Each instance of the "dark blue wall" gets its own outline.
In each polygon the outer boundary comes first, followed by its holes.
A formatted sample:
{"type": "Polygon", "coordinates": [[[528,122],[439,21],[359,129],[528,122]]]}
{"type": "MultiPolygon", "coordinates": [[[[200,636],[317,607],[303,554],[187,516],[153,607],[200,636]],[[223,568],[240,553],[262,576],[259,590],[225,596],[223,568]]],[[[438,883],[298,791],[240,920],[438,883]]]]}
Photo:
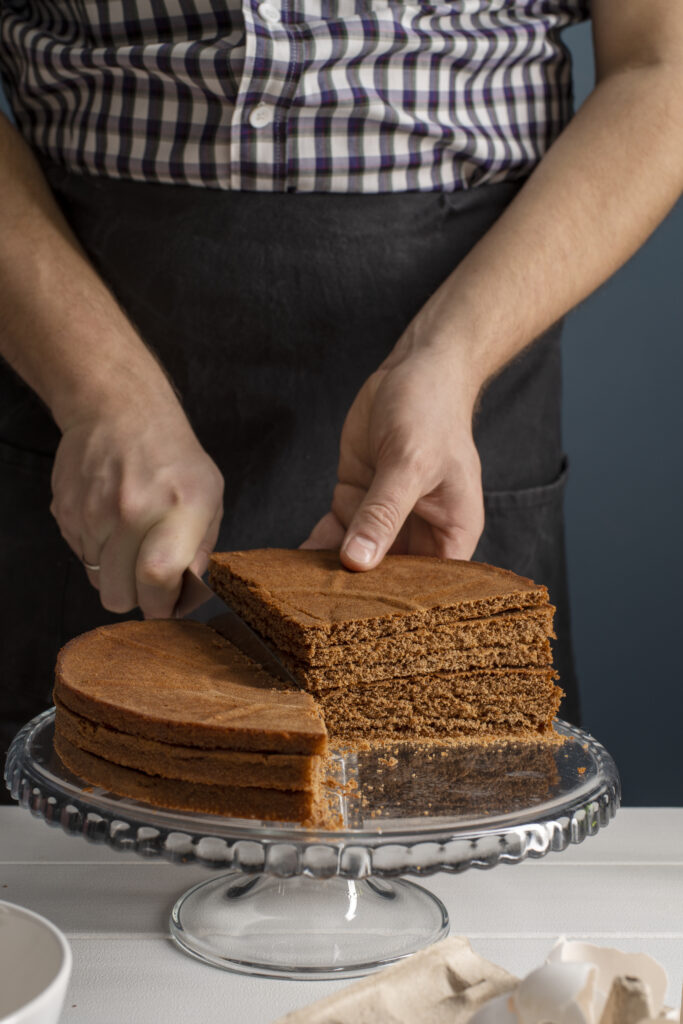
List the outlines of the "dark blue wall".
{"type": "MultiPolygon", "coordinates": [[[[586,727],[611,750],[621,770],[626,804],[683,805],[683,679],[679,643],[683,630],[683,400],[683,202],[679,205],[644,247],[611,281],[569,316],[564,337],[565,393],[565,442],[572,466],[567,501],[569,566],[575,641],[586,727]]],[[[585,25],[566,36],[575,57],[576,100],[578,105],[592,86],[590,30],[585,25]]]]}
{"type": "MultiPolygon", "coordinates": [[[[582,690],[585,726],[615,755],[622,774],[626,804],[683,805],[683,675],[678,644],[683,631],[683,490],[682,457],[683,419],[683,203],[679,205],[638,255],[613,279],[569,317],[565,333],[565,438],[572,468],[567,498],[569,564],[576,652],[582,690]]],[[[592,56],[589,26],[581,26],[566,35],[574,56],[577,105],[592,86],[592,56]]]]}

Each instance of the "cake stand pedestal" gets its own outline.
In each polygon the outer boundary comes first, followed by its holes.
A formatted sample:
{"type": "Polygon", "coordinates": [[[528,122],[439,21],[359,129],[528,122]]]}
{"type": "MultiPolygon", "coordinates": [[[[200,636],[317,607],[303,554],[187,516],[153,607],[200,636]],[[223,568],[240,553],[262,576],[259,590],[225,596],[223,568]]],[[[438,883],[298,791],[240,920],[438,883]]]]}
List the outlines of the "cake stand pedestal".
{"type": "Polygon", "coordinates": [[[448,915],[441,901],[420,886],[404,880],[330,878],[322,881],[302,875],[286,879],[263,875],[247,877],[237,870],[193,887],[176,902],[171,915],[171,934],[179,946],[189,953],[216,966],[253,974],[304,979],[315,977],[323,979],[364,974],[399,959],[444,937],[448,931],[448,915]]]}
{"type": "Polygon", "coordinates": [[[244,973],[301,979],[354,977],[385,966],[447,935],[449,924],[446,908],[434,895],[401,875],[425,876],[440,871],[459,873],[470,868],[488,868],[560,851],[597,833],[616,814],[620,796],[618,773],[610,755],[589,734],[561,722],[555,724],[566,742],[555,746],[469,747],[386,744],[383,749],[337,756],[335,792],[344,825],[338,832],[310,829],[294,824],[255,821],[165,810],[111,794],[89,785],[67,770],[53,749],[54,713],[52,709],[28,723],[15,737],[8,755],[5,778],[15,800],[51,825],[99,844],[180,863],[199,862],[223,873],[186,891],[177,901],[169,918],[172,937],[183,950],[214,966],[244,973]]]}

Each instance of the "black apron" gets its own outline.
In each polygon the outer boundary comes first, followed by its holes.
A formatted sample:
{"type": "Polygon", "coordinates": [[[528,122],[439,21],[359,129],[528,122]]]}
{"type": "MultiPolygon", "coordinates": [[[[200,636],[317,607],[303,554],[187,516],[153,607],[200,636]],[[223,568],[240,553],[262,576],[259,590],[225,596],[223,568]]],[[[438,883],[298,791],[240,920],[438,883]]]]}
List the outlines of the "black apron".
{"type": "MultiPolygon", "coordinates": [[[[297,547],[329,507],[335,479],[341,424],[357,391],[395,344],[408,322],[514,197],[521,184],[499,184],[456,193],[411,193],[373,196],[243,193],[120,181],[80,175],[46,163],[44,169],[60,206],[93,263],[170,375],[200,441],[225,475],[225,515],[217,547],[224,550],[268,546],[297,547]]],[[[5,364],[0,363],[0,666],[0,754],[22,723],[49,705],[55,654],[67,638],[120,617],[104,611],[80,564],[62,540],[49,512],[51,464],[60,434],[43,405],[5,364]]],[[[485,530],[474,558],[511,569],[546,584],[557,607],[555,660],[567,695],[561,714],[578,722],[578,696],[571,651],[562,512],[566,467],[560,436],[561,372],[559,324],[500,373],[484,394],[475,420],[475,438],[482,461],[486,516],[485,530]]]]}

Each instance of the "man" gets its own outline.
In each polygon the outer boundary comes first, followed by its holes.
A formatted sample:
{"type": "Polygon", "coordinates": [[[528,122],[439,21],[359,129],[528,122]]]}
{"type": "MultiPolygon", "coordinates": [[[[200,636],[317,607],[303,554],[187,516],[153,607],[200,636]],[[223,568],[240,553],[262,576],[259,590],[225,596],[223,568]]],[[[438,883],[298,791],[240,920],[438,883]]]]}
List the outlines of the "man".
{"type": "Polygon", "coordinates": [[[299,544],[315,521],[307,546],[340,547],[343,565],[372,570],[389,549],[494,561],[546,582],[560,610],[558,659],[571,718],[578,713],[567,622],[561,506],[563,467],[559,416],[559,319],[631,256],[677,200],[683,179],[683,7],[670,0],[596,0],[591,4],[597,65],[597,89],[570,122],[569,77],[557,31],[589,14],[584,0],[508,0],[406,4],[391,0],[304,0],[300,3],[125,0],[83,6],[0,4],[4,76],[20,130],[0,122],[0,350],[15,372],[5,368],[0,426],[4,547],[3,669],[6,677],[5,738],[48,699],[55,648],[68,637],[105,619],[84,578],[111,613],[173,614],[186,566],[202,572],[211,548],[299,544]],[[336,440],[347,409],[332,502],[336,440]],[[72,557],[47,516],[52,471],[52,512],[72,557]]]}

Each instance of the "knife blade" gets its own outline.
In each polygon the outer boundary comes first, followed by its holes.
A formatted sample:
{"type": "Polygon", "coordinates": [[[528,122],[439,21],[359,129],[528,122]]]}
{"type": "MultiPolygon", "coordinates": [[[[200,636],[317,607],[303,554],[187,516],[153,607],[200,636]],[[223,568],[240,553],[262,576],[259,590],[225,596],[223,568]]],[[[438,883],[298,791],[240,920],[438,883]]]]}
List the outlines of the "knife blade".
{"type": "Polygon", "coordinates": [[[272,675],[296,689],[301,689],[301,685],[282,663],[274,652],[256,631],[251,628],[216,592],[191,570],[187,569],[183,576],[181,592],[174,610],[174,617],[181,618],[211,598],[217,597],[222,602],[224,610],[217,616],[208,621],[208,625],[214,629],[241,651],[264,668],[272,675]]]}

